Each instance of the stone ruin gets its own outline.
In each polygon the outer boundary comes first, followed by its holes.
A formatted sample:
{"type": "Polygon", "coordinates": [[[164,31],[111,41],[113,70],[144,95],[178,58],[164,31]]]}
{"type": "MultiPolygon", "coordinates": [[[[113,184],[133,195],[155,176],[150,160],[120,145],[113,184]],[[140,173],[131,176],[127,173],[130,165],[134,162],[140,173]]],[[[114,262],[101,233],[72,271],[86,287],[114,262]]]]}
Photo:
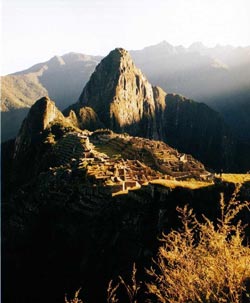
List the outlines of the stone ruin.
{"type": "Polygon", "coordinates": [[[137,189],[153,180],[161,179],[182,180],[193,178],[200,180],[205,180],[209,178],[210,174],[205,170],[204,166],[190,155],[182,154],[161,141],[157,141],[125,135],[121,135],[106,131],[101,132],[97,133],[87,134],[82,133],[72,132],[65,135],[56,145],[54,150],[58,157],[58,161],[60,165],[65,165],[70,162],[75,164],[71,166],[77,170],[83,170],[86,177],[85,183],[91,185],[96,191],[108,194],[114,195],[118,193],[125,193],[131,190],[137,189]],[[113,157],[119,153],[120,157],[113,157]],[[108,148],[109,154],[104,151],[108,148]]]}

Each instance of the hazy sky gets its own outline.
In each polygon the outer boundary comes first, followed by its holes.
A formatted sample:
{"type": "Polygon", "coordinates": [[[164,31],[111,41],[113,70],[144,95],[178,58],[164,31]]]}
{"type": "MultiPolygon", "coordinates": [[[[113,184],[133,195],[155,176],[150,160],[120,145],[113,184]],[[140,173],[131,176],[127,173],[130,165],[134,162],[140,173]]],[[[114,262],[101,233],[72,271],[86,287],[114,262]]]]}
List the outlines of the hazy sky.
{"type": "Polygon", "coordinates": [[[70,51],[81,52],[86,54],[105,55],[112,49],[119,46],[128,49],[139,49],[165,40],[174,45],[180,44],[187,46],[196,41],[201,41],[208,46],[213,46],[217,44],[229,44],[237,46],[243,46],[250,45],[250,0],[121,0],[2,0],[2,37],[1,41],[3,62],[1,74],[4,74],[27,68],[36,63],[45,61],[56,54],[61,55],[70,51]]]}

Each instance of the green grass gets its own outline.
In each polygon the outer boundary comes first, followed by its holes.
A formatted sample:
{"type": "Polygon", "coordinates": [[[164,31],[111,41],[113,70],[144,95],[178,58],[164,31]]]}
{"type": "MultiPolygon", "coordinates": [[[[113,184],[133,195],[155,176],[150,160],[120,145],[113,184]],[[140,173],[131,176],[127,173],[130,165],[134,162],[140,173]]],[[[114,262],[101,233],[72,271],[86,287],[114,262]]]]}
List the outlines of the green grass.
{"type": "Polygon", "coordinates": [[[103,153],[110,157],[110,158],[121,159],[122,157],[122,156],[119,152],[109,145],[107,144],[103,145],[96,145],[95,148],[98,152],[103,153]]]}

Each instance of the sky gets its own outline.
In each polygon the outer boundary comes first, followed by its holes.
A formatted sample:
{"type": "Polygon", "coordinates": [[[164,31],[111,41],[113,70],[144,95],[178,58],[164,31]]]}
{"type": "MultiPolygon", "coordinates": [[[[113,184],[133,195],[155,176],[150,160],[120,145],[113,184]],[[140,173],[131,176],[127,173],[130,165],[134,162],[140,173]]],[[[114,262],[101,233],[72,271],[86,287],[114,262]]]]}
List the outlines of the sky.
{"type": "Polygon", "coordinates": [[[37,63],[46,61],[55,55],[62,55],[69,52],[77,52],[95,55],[105,55],[116,47],[122,47],[128,50],[135,49],[141,49],[147,46],[156,44],[164,40],[174,45],[188,46],[194,42],[201,41],[207,46],[223,45],[244,46],[250,45],[250,0],[244,0],[117,0],[1,0],[1,66],[0,75],[6,74],[27,68],[37,63]]]}

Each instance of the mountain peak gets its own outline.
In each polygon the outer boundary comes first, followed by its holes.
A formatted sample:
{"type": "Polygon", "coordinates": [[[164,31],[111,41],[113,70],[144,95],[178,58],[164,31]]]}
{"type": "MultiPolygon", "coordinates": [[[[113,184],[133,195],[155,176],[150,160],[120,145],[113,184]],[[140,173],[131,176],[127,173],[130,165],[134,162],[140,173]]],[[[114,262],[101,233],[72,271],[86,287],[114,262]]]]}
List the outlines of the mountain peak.
{"type": "MultiPolygon", "coordinates": [[[[122,48],[116,48],[109,53],[100,63],[96,68],[89,81],[86,85],[79,99],[79,102],[72,107],[76,112],[79,119],[79,125],[84,128],[84,123],[82,116],[83,108],[91,107],[96,115],[104,126],[119,132],[131,129],[131,133],[138,133],[138,129],[142,125],[141,121],[144,121],[143,131],[148,132],[144,134],[152,137],[153,130],[146,126],[148,120],[152,118],[152,114],[155,106],[152,87],[138,68],[136,68],[128,51],[122,48]]],[[[70,107],[65,113],[69,114],[70,107]]]]}
{"type": "Polygon", "coordinates": [[[205,49],[207,47],[200,41],[198,41],[193,43],[189,46],[188,50],[189,49],[191,51],[200,51],[205,49]]]}
{"type": "Polygon", "coordinates": [[[173,45],[168,42],[165,40],[162,41],[156,45],[161,46],[172,48],[173,48],[173,45]]]}
{"type": "Polygon", "coordinates": [[[45,96],[36,101],[36,103],[34,103],[34,107],[39,106],[41,104],[46,104],[52,102],[54,102],[47,96],[45,96]]]}
{"type": "Polygon", "coordinates": [[[35,104],[31,107],[26,119],[24,120],[15,142],[15,157],[26,150],[33,140],[36,140],[37,136],[43,132],[49,125],[52,121],[57,120],[65,120],[63,115],[57,108],[55,104],[49,97],[45,96],[38,100],[37,100],[35,104]]]}
{"type": "Polygon", "coordinates": [[[116,48],[109,53],[111,54],[116,53],[122,55],[120,56],[125,56],[129,54],[129,52],[123,48],[116,48]]]}
{"type": "Polygon", "coordinates": [[[132,65],[130,66],[134,66],[134,64],[130,55],[128,51],[122,48],[116,48],[113,50],[101,61],[102,65],[110,65],[113,69],[113,70],[117,69],[118,65],[120,68],[120,70],[122,70],[127,66],[132,65]]]}
{"type": "Polygon", "coordinates": [[[51,122],[56,119],[64,119],[64,118],[62,114],[57,108],[54,102],[47,96],[45,96],[38,100],[31,108],[27,117],[27,120],[29,127],[32,131],[36,131],[37,133],[43,131],[49,124],[51,122]]]}
{"type": "Polygon", "coordinates": [[[65,63],[62,57],[55,55],[57,56],[52,57],[48,62],[49,64],[54,66],[61,65],[65,65],[65,63]]]}

